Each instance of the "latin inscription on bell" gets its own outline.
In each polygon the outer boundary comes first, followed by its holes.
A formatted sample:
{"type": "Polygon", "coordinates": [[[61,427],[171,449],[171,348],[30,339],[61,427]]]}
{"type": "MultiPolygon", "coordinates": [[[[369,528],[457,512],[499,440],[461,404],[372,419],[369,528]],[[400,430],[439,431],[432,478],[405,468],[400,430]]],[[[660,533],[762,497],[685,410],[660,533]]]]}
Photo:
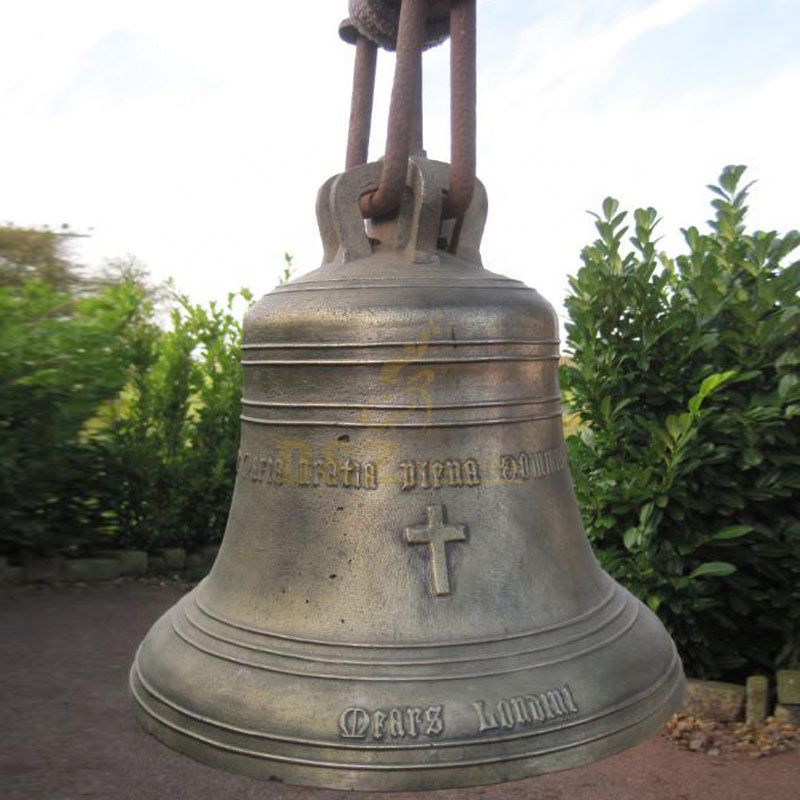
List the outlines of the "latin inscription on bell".
{"type": "Polygon", "coordinates": [[[549,721],[577,714],[579,710],[575,701],[570,687],[566,682],[562,688],[534,694],[528,694],[501,700],[490,706],[485,701],[481,700],[472,703],[477,716],[478,732],[502,729],[513,730],[519,727],[529,727],[539,725],[549,721]]]}
{"type": "Polygon", "coordinates": [[[237,461],[237,473],[253,482],[270,486],[319,487],[376,490],[380,484],[397,485],[405,492],[416,490],[472,488],[486,484],[505,483],[516,483],[550,476],[565,469],[568,461],[567,450],[563,447],[540,451],[501,455],[494,466],[484,467],[476,458],[459,458],[447,457],[429,460],[405,460],[393,467],[386,466],[381,477],[377,461],[360,461],[353,458],[344,459],[328,456],[315,458],[309,447],[300,448],[294,445],[277,449],[275,453],[263,455],[240,451],[237,461]]]}
{"type": "Polygon", "coordinates": [[[414,461],[408,460],[399,464],[399,472],[402,490],[407,491],[419,488],[424,489],[448,487],[452,488],[473,487],[481,484],[481,477],[479,463],[473,458],[462,460],[450,458],[440,460],[426,461],[414,461]]]}
{"type": "MultiPolygon", "coordinates": [[[[350,707],[341,714],[338,726],[339,736],[344,739],[386,741],[424,737],[435,738],[445,733],[444,705],[434,705],[426,707],[401,707],[371,710],[360,707],[350,707]]],[[[474,701],[471,705],[475,713],[478,733],[533,727],[577,715],[579,710],[570,686],[565,683],[561,688],[507,698],[490,704],[483,700],[474,701]]]]}
{"type": "Polygon", "coordinates": [[[378,488],[378,466],[372,462],[362,463],[352,459],[340,461],[332,459],[309,459],[303,458],[293,459],[289,462],[279,456],[259,457],[246,452],[240,452],[237,461],[237,472],[244,477],[256,483],[262,483],[273,486],[325,487],[374,490],[378,488]]]}
{"type": "Polygon", "coordinates": [[[522,481],[546,477],[564,470],[568,462],[568,451],[564,445],[553,449],[529,453],[524,452],[514,455],[510,454],[502,455],[500,459],[500,477],[506,481],[522,481]]]}
{"type": "Polygon", "coordinates": [[[339,733],[341,738],[350,739],[365,739],[370,738],[378,741],[386,739],[415,739],[421,736],[428,737],[437,737],[445,731],[444,714],[444,707],[439,705],[424,707],[397,707],[389,709],[369,711],[359,707],[347,708],[339,718],[339,733]]]}

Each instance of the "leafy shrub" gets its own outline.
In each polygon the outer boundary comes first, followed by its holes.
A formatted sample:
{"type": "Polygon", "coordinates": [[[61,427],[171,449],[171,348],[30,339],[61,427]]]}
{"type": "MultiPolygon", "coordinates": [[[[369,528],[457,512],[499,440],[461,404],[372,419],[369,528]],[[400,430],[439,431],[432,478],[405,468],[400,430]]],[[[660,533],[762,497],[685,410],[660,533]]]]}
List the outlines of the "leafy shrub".
{"type": "Polygon", "coordinates": [[[238,446],[241,391],[241,328],[233,307],[237,299],[251,300],[245,289],[239,295],[231,294],[225,307],[212,302],[207,308],[191,304],[185,296],[176,296],[169,330],[163,331],[154,327],[141,329],[129,375],[129,384],[98,447],[101,460],[107,465],[101,494],[111,530],[118,531],[120,541],[126,545],[147,548],[158,546],[195,546],[219,541],[224,530],[233,485],[236,454],[238,446]]]}
{"type": "Polygon", "coordinates": [[[0,549],[7,553],[21,550],[48,551],[90,541],[100,510],[92,486],[97,463],[91,441],[91,422],[103,405],[112,402],[126,385],[132,344],[131,333],[137,327],[145,295],[138,284],[129,278],[77,296],[36,278],[0,287],[0,549]]]}
{"type": "Polygon", "coordinates": [[[657,611],[674,636],[689,673],[699,677],[730,677],[799,661],[800,642],[800,261],[789,262],[800,241],[799,233],[748,232],[745,227],[747,187],[739,188],[744,166],[728,166],[714,187],[714,217],[706,234],[693,227],[683,231],[689,252],[673,259],[658,251],[654,233],[659,220],[654,208],[636,210],[630,247],[623,245],[628,215],[609,197],[595,221],[600,238],[585,249],[568,298],[568,346],[574,357],[562,367],[562,383],[583,430],[569,437],[571,464],[588,532],[603,566],[657,611]]]}
{"type": "Polygon", "coordinates": [[[16,558],[121,545],[152,548],[171,545],[196,546],[219,541],[224,529],[233,483],[241,389],[239,308],[234,312],[236,301],[250,302],[248,291],[229,296],[227,304],[194,305],[184,296],[171,295],[168,326],[157,324],[161,312],[140,270],[129,265],[116,273],[89,280],[64,253],[64,244],[73,234],[0,226],[0,553],[16,558]]]}

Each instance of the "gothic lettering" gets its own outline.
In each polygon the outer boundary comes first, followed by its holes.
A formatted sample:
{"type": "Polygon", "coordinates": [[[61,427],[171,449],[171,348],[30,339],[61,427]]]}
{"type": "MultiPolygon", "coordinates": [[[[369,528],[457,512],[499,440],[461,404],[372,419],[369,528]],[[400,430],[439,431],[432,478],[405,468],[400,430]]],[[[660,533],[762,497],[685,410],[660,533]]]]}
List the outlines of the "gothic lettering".
{"type": "Polygon", "coordinates": [[[513,730],[518,728],[539,725],[550,720],[556,720],[577,714],[579,710],[569,685],[565,683],[562,688],[500,700],[490,705],[484,700],[473,701],[472,705],[476,714],[479,733],[492,730],[513,730]]]}
{"type": "Polygon", "coordinates": [[[439,736],[445,732],[444,709],[442,705],[425,707],[398,707],[369,711],[359,707],[348,708],[340,715],[338,727],[340,737],[346,739],[362,739],[371,738],[377,741],[405,739],[416,739],[421,736],[432,738],[439,736]]]}

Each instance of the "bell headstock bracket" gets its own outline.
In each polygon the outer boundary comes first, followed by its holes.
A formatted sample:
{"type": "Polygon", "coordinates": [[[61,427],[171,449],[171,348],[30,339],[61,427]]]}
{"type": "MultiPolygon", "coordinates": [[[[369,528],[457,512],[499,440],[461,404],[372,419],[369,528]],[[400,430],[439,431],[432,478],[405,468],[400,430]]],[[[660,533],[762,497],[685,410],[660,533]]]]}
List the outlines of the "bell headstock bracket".
{"type": "Polygon", "coordinates": [[[481,267],[480,247],[488,211],[488,198],[483,184],[476,179],[475,191],[469,207],[461,220],[443,218],[443,202],[448,186],[450,168],[448,164],[417,156],[410,156],[405,187],[399,208],[395,213],[365,222],[359,204],[360,197],[377,188],[382,169],[382,161],[361,165],[328,179],[319,190],[317,202],[317,217],[324,250],[323,264],[346,263],[386,252],[418,266],[439,264],[441,254],[445,252],[481,267]]]}

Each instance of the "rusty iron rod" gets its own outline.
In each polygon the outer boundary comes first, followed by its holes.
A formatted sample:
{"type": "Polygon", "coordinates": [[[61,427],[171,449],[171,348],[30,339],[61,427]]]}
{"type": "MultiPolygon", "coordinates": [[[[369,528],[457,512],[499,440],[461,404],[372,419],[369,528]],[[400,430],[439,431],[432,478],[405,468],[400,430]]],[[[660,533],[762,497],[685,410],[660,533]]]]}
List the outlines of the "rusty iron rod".
{"type": "Polygon", "coordinates": [[[378,189],[361,197],[360,206],[365,219],[383,216],[398,209],[405,186],[412,136],[411,121],[415,111],[422,52],[425,43],[428,0],[403,0],[400,13],[395,74],[390,107],[386,146],[386,153],[378,189]]]}
{"type": "Polygon", "coordinates": [[[474,192],[476,174],[476,24],[476,0],[457,0],[451,10],[451,165],[448,191],[444,201],[443,217],[461,219],[469,206],[474,192]]]}
{"type": "Polygon", "coordinates": [[[421,155],[424,151],[424,129],[423,106],[423,75],[422,52],[420,52],[419,60],[420,60],[414,108],[414,112],[411,122],[410,154],[421,155]]]}
{"type": "Polygon", "coordinates": [[[346,161],[346,170],[367,162],[369,147],[373,107],[377,57],[377,45],[365,37],[357,36],[356,45],[352,98],[346,161]]]}

